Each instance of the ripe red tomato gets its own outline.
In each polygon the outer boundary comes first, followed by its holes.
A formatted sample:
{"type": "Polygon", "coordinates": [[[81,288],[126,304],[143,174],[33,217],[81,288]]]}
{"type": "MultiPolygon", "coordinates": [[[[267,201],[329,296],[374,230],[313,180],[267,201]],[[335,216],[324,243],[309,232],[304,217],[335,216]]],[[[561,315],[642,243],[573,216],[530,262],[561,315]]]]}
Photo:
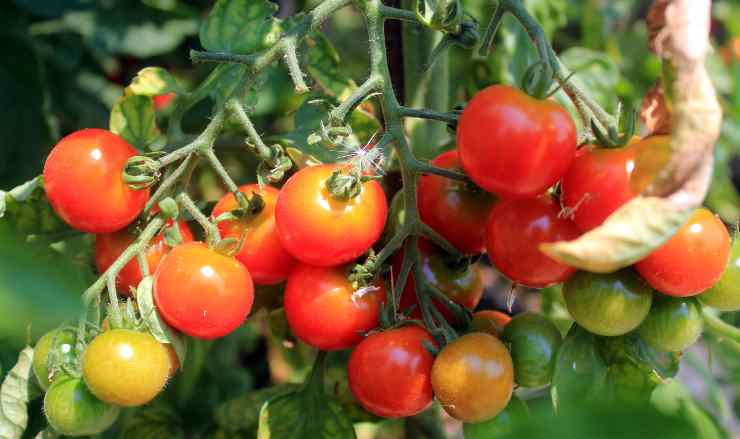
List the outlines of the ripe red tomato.
{"type": "Polygon", "coordinates": [[[353,351],[348,362],[348,375],[350,390],[359,403],[368,411],[378,416],[392,418],[412,416],[419,413],[428,407],[432,401],[431,371],[434,357],[423,345],[423,341],[435,344],[430,334],[424,329],[414,324],[373,334],[366,338],[353,351]]]}
{"type": "Polygon", "coordinates": [[[377,290],[369,290],[363,294],[355,291],[347,278],[350,267],[316,267],[305,264],[298,264],[290,274],[285,288],[284,305],[286,317],[293,334],[306,343],[322,350],[341,350],[353,346],[362,340],[363,334],[377,327],[379,320],[379,307],[385,296],[385,290],[380,283],[377,290]]]}
{"type": "Polygon", "coordinates": [[[574,222],[568,219],[559,217],[560,206],[549,197],[540,197],[532,199],[506,200],[497,204],[492,210],[487,229],[488,254],[495,267],[513,281],[526,286],[540,288],[565,281],[575,273],[575,269],[550,258],[540,251],[538,247],[541,243],[575,239],[580,234],[574,222]]]}
{"type": "Polygon", "coordinates": [[[576,127],[571,117],[563,107],[551,100],[537,100],[510,86],[495,85],[482,90],[470,100],[460,118],[457,128],[457,143],[462,166],[474,182],[484,189],[505,198],[537,196],[558,181],[568,168],[576,152],[576,127]]]}
{"type": "Polygon", "coordinates": [[[155,274],[154,285],[154,295],[155,303],[161,315],[167,323],[189,336],[205,339],[211,339],[225,336],[241,325],[251,310],[254,298],[254,287],[248,270],[234,258],[223,255],[209,248],[201,242],[193,242],[180,245],[170,251],[162,260],[155,274]]]}
{"type": "Polygon", "coordinates": [[[290,177],[281,190],[277,202],[275,213],[278,230],[283,245],[294,257],[308,264],[319,266],[335,266],[351,261],[366,252],[380,236],[385,224],[388,208],[385,195],[380,185],[375,180],[363,183],[360,195],[346,201],[336,199],[331,196],[326,186],[326,182],[335,170],[342,169],[337,165],[320,165],[305,168],[290,177]]]}
{"type": "Polygon", "coordinates": [[[731,244],[727,229],[720,219],[705,208],[699,208],[668,242],[634,265],[640,274],[653,288],[667,295],[681,297],[696,295],[711,287],[719,280],[727,266],[731,244]]]}
{"type": "MultiPolygon", "coordinates": [[[[471,254],[485,252],[485,234],[486,220],[495,200],[490,194],[470,184],[457,181],[437,175],[424,175],[419,179],[418,188],[418,208],[421,219],[444,237],[461,252],[471,254]]],[[[440,154],[430,164],[441,168],[461,171],[457,149],[440,154]]]]}
{"type": "MultiPolygon", "coordinates": [[[[245,233],[244,244],[235,257],[247,267],[254,282],[259,285],[269,285],[283,282],[288,276],[296,261],[284,248],[281,242],[275,222],[275,207],[279,191],[270,185],[261,187],[255,183],[241,186],[239,190],[250,197],[252,193],[258,194],[264,202],[264,207],[258,214],[250,218],[231,221],[223,221],[217,224],[223,238],[234,238],[239,239],[245,233]]],[[[238,208],[238,203],[233,194],[229,193],[222,197],[214,207],[212,214],[214,218],[224,213],[238,208]]]]}
{"type": "MultiPolygon", "coordinates": [[[[110,267],[115,261],[134,241],[136,237],[126,229],[116,232],[96,235],[95,248],[95,261],[98,272],[102,273],[110,267]]],[[[135,258],[128,263],[124,267],[119,273],[116,280],[117,290],[119,294],[127,296],[131,295],[131,291],[137,287],[143,277],[137,260],[135,258]]],[[[150,273],[154,273],[161,260],[170,249],[164,241],[164,233],[162,232],[153,239],[146,253],[150,273]]],[[[193,241],[193,235],[185,221],[179,221],[179,228],[183,243],[193,241]]]]}
{"type": "Polygon", "coordinates": [[[67,136],[57,143],[46,160],[43,173],[46,194],[55,212],[72,227],[85,232],[96,233],[106,233],[120,230],[134,220],[143,208],[149,196],[149,189],[133,190],[124,183],[121,175],[126,163],[129,158],[138,154],[136,150],[123,139],[106,130],[98,129],[83,129],[67,136]]]}

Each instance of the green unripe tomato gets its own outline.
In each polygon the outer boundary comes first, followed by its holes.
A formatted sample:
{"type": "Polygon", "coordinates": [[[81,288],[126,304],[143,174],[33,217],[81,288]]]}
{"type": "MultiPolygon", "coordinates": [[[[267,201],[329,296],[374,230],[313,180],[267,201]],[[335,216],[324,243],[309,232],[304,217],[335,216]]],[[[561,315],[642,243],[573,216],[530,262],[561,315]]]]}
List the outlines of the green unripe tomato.
{"type": "Polygon", "coordinates": [[[622,335],[638,327],[649,313],[652,301],[653,291],[632,269],[624,269],[614,273],[600,274],[580,271],[564,283],[563,294],[568,311],[578,324],[594,334],[606,336],[615,336],[622,335]]]}
{"type": "Polygon", "coordinates": [[[50,385],[49,379],[48,358],[53,344],[60,361],[69,360],[74,354],[74,348],[76,340],[76,335],[73,330],[65,329],[57,329],[44,334],[38,341],[34,349],[34,354],[32,364],[33,371],[41,388],[46,391],[50,385]]]}
{"type": "Polygon", "coordinates": [[[552,377],[556,356],[562,341],[562,337],[556,326],[548,319],[537,313],[527,312],[515,316],[505,328],[503,334],[503,340],[509,344],[514,367],[515,382],[522,387],[539,387],[549,384],[552,377]]]}
{"type": "Polygon", "coordinates": [[[663,297],[655,300],[648,316],[638,329],[638,333],[642,339],[654,348],[661,351],[672,352],[682,351],[696,342],[702,332],[703,324],[700,306],[692,297],[682,298],[663,297]]]}
{"type": "Polygon", "coordinates": [[[719,281],[710,288],[698,296],[699,300],[704,304],[722,311],[735,311],[740,310],[740,239],[733,242],[730,258],[727,266],[719,281]]]}
{"type": "Polygon", "coordinates": [[[44,397],[44,411],[48,422],[57,432],[67,436],[81,436],[98,434],[108,429],[117,419],[120,411],[118,407],[106,404],[92,395],[81,378],[75,378],[64,376],[54,380],[44,397]]]}
{"type": "Polygon", "coordinates": [[[498,415],[491,419],[480,423],[463,423],[463,430],[465,439],[495,439],[501,437],[508,437],[513,433],[515,425],[519,424],[529,417],[529,410],[525,402],[514,393],[509,403],[498,415]]]}

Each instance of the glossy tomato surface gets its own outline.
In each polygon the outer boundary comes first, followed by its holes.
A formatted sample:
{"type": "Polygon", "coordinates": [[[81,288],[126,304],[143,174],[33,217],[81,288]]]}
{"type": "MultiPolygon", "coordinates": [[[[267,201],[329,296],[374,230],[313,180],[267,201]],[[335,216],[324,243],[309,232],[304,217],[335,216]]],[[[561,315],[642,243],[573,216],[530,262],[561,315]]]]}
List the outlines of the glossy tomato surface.
{"type": "Polygon", "coordinates": [[[725,226],[720,219],[705,208],[699,208],[670,240],[645,258],[634,265],[642,277],[655,289],[667,295],[681,297],[696,295],[708,289],[720,279],[727,266],[731,248],[729,235],[725,226]]]}
{"type": "MultiPolygon", "coordinates": [[[[116,232],[96,235],[95,244],[95,264],[99,273],[104,273],[115,261],[135,240],[136,236],[128,230],[124,229],[116,232]]],[[[122,295],[131,295],[142,279],[142,274],[137,260],[134,258],[120,271],[116,279],[117,292],[122,295]]],[[[171,248],[164,242],[164,231],[153,239],[150,246],[146,252],[146,257],[150,273],[154,273],[163,257],[171,248]]],[[[183,243],[193,241],[193,234],[185,221],[179,221],[178,226],[183,243]]]]}
{"type": "Polygon", "coordinates": [[[639,336],[657,350],[672,352],[680,352],[692,345],[697,341],[703,331],[703,322],[701,308],[694,297],[667,297],[663,296],[655,299],[650,312],[648,316],[638,329],[639,336]]]}
{"type": "Polygon", "coordinates": [[[377,326],[379,319],[379,306],[385,296],[385,290],[381,283],[356,292],[347,278],[352,267],[317,267],[299,263],[289,275],[285,290],[284,305],[287,320],[293,334],[306,343],[322,350],[337,350],[349,348],[360,342],[364,334],[377,326]]]}
{"type": "MultiPolygon", "coordinates": [[[[275,220],[275,208],[279,191],[270,185],[261,187],[255,183],[242,186],[238,189],[249,197],[254,193],[260,196],[264,203],[263,209],[253,217],[231,221],[221,221],[218,226],[223,238],[231,238],[240,239],[244,233],[244,241],[240,251],[234,256],[246,266],[255,284],[262,285],[271,285],[285,281],[296,262],[292,255],[286,251],[280,240],[275,220]]],[[[220,215],[238,208],[238,203],[233,194],[229,193],[222,197],[214,207],[212,217],[216,218],[220,215]]]]}
{"type": "Polygon", "coordinates": [[[85,382],[95,396],[104,402],[126,407],[140,406],[147,403],[159,394],[168,380],[171,366],[170,355],[166,346],[156,341],[152,334],[125,329],[115,329],[100,334],[87,346],[83,358],[83,375],[85,382]]]}
{"type": "Polygon", "coordinates": [[[482,188],[503,198],[533,197],[541,194],[560,179],[572,161],[576,150],[576,127],[568,112],[554,100],[537,100],[514,88],[504,85],[493,85],[477,93],[468,103],[459,120],[457,128],[457,145],[462,166],[474,182],[482,188]]]}
{"type": "Polygon", "coordinates": [[[511,322],[512,318],[511,316],[501,311],[495,310],[482,310],[473,313],[471,324],[471,329],[472,331],[488,333],[496,337],[500,338],[507,325],[511,322]]]}
{"type": "Polygon", "coordinates": [[[66,376],[62,376],[55,380],[44,396],[44,413],[49,424],[58,433],[68,436],[85,436],[99,434],[106,430],[117,420],[120,411],[118,407],[104,403],[91,394],[82,379],[66,376]]]}
{"type": "Polygon", "coordinates": [[[435,395],[446,412],[456,419],[466,422],[480,422],[493,418],[505,408],[511,398],[513,390],[513,362],[508,350],[501,341],[488,333],[472,332],[456,339],[443,348],[436,358],[432,370],[432,384],[435,395]]]}
{"type": "Polygon", "coordinates": [[[348,200],[338,200],[330,195],[326,182],[335,170],[340,169],[337,165],[320,165],[305,168],[293,175],[282,188],[278,197],[275,213],[277,225],[281,240],[285,249],[302,262],[318,266],[334,266],[349,262],[365,253],[381,235],[385,224],[388,208],[385,194],[377,181],[370,181],[362,184],[362,189],[359,195],[348,200]]]}
{"type": "Polygon", "coordinates": [[[493,208],[489,219],[487,231],[487,242],[489,258],[496,268],[514,282],[531,287],[540,288],[565,281],[575,273],[575,269],[567,265],[555,261],[540,251],[538,247],[541,243],[572,240],[579,236],[579,232],[574,222],[566,218],[559,217],[560,206],[548,196],[530,199],[509,200],[500,202],[493,208]]]}
{"type": "Polygon", "coordinates": [[[513,361],[516,382],[519,386],[532,388],[544,386],[550,383],[553,373],[557,354],[563,338],[557,327],[547,318],[540,314],[529,312],[525,312],[515,316],[504,330],[502,340],[508,343],[513,361]]]}
{"type": "Polygon", "coordinates": [[[58,142],[46,159],[43,174],[46,194],[55,212],[73,228],[89,233],[105,233],[120,230],[133,221],[142,210],[149,196],[149,190],[132,190],[123,182],[122,172],[128,159],[137,155],[137,151],[123,139],[106,130],[98,129],[83,129],[67,136],[58,142]]]}
{"type": "Polygon", "coordinates": [[[71,364],[74,354],[74,349],[76,341],[76,334],[74,330],[70,329],[56,329],[45,334],[39,339],[34,348],[32,367],[35,375],[39,384],[43,390],[47,390],[51,383],[49,380],[49,366],[50,354],[55,355],[55,360],[60,365],[64,363],[71,364]]]}
{"type": "Polygon", "coordinates": [[[161,315],[167,323],[184,333],[193,337],[208,339],[222,337],[233,331],[243,323],[250,311],[254,300],[254,286],[249,273],[242,263],[231,257],[223,255],[209,248],[201,242],[193,242],[180,245],[169,252],[161,262],[155,275],[154,284],[154,295],[155,303],[161,315]]]}
{"type": "MultiPolygon", "coordinates": [[[[468,183],[458,181],[437,175],[423,175],[418,181],[418,208],[421,219],[444,237],[461,252],[469,254],[485,252],[485,235],[486,221],[494,202],[494,198],[488,193],[468,183]]],[[[451,150],[436,157],[430,164],[441,168],[458,171],[462,171],[457,150],[451,150]]]]}
{"type": "Polygon", "coordinates": [[[726,268],[719,281],[703,293],[698,296],[699,300],[704,304],[722,311],[735,311],[740,310],[740,279],[740,241],[735,240],[732,245],[730,259],[726,268]]]}
{"type": "Polygon", "coordinates": [[[348,366],[348,375],[351,392],[360,404],[368,411],[378,416],[389,418],[408,417],[419,413],[428,407],[432,401],[431,371],[434,357],[421,343],[425,341],[435,345],[433,337],[424,329],[414,324],[369,335],[352,351],[348,366]]]}

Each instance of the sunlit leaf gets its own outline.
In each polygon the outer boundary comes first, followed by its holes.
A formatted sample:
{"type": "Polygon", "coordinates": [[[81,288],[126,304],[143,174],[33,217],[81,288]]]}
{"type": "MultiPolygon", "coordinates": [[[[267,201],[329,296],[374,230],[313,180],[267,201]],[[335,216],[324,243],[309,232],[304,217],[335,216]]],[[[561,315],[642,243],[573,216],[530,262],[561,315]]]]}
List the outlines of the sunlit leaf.
{"type": "Polygon", "coordinates": [[[178,84],[176,79],[166,69],[158,67],[146,67],[138,72],[132,81],[128,88],[133,94],[147,96],[155,96],[165,94],[170,92],[179,93],[183,91],[178,84]]]}
{"type": "Polygon", "coordinates": [[[111,132],[120,136],[140,150],[144,150],[159,137],[160,132],[157,126],[154,105],[151,97],[140,95],[131,95],[121,97],[115,104],[111,110],[109,126],[111,132]]]}
{"type": "Polygon", "coordinates": [[[16,365],[9,371],[0,387],[0,437],[10,439],[19,439],[23,434],[27,426],[28,420],[27,405],[29,401],[29,386],[32,385],[29,381],[31,376],[33,352],[32,347],[26,347],[19,355],[16,365]]]}
{"type": "Polygon", "coordinates": [[[274,3],[264,0],[218,0],[200,28],[200,40],[203,47],[208,50],[241,54],[246,54],[258,51],[274,43],[279,38],[281,30],[278,21],[272,17],[278,6],[274,3]]]}

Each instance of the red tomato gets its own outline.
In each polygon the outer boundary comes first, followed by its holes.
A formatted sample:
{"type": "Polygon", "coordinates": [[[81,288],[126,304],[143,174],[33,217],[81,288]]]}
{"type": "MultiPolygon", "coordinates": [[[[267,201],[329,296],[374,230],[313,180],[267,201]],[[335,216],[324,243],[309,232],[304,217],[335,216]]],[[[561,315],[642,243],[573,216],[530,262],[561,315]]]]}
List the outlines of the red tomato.
{"type": "MultiPolygon", "coordinates": [[[[485,248],[485,223],[494,201],[494,197],[472,185],[436,175],[424,175],[419,179],[418,188],[418,208],[421,219],[444,237],[461,252],[470,254],[483,252],[485,248]]],[[[460,171],[461,167],[459,162],[457,149],[440,154],[430,164],[441,168],[460,171]]]]}
{"type": "Polygon", "coordinates": [[[154,106],[156,110],[161,110],[168,106],[171,102],[175,99],[176,95],[174,92],[165,93],[165,94],[153,96],[153,100],[154,106]]]}
{"type": "Polygon", "coordinates": [[[575,273],[576,269],[555,261],[544,254],[538,248],[541,243],[575,239],[579,234],[577,227],[573,221],[558,216],[560,209],[558,204],[548,197],[541,197],[533,199],[507,200],[498,204],[493,208],[489,221],[487,231],[488,254],[495,267],[514,282],[531,287],[539,288],[562,282],[575,273]]]}
{"type": "Polygon", "coordinates": [[[296,258],[308,264],[319,266],[335,266],[351,261],[366,252],[380,236],[384,227],[388,209],[385,195],[380,185],[375,180],[363,183],[360,195],[347,201],[337,200],[331,196],[326,186],[326,182],[335,170],[342,169],[337,165],[320,165],[302,169],[291,177],[282,188],[278,197],[275,213],[278,230],[283,246],[296,258]]]}
{"type": "MultiPolygon", "coordinates": [[[[134,241],[136,237],[126,229],[116,232],[96,235],[95,248],[95,261],[98,272],[102,273],[110,267],[115,261],[134,241]]],[[[137,261],[134,257],[119,273],[116,280],[118,293],[126,296],[131,295],[131,291],[136,288],[142,279],[142,274],[137,261]]],[[[150,273],[154,273],[161,260],[170,249],[164,241],[163,231],[153,239],[149,248],[146,253],[150,273]]],[[[193,235],[185,221],[179,221],[179,228],[183,243],[193,241],[193,235]]]]}
{"type": "Polygon", "coordinates": [[[432,401],[431,371],[434,359],[433,355],[421,344],[425,340],[435,346],[433,337],[424,329],[414,324],[370,335],[353,350],[348,363],[348,375],[350,390],[361,405],[370,412],[378,416],[389,418],[408,417],[419,413],[428,407],[432,401]]]}
{"type": "Polygon", "coordinates": [[[81,231],[93,233],[107,233],[122,229],[136,218],[143,208],[149,196],[149,190],[132,190],[124,183],[121,175],[126,163],[129,158],[138,154],[136,150],[123,139],[106,130],[98,129],[83,129],[66,136],[52,150],[46,161],[43,173],[46,195],[56,213],[71,226],[81,231]]]}
{"type": "Polygon", "coordinates": [[[200,242],[192,242],[179,245],[170,251],[160,263],[155,275],[154,286],[154,295],[155,303],[163,319],[169,324],[189,336],[205,339],[212,339],[227,335],[243,323],[251,309],[254,297],[254,288],[249,272],[242,264],[232,257],[222,255],[200,242]]]}
{"type": "MultiPolygon", "coordinates": [[[[247,219],[232,221],[223,221],[217,224],[223,238],[234,238],[239,239],[244,232],[245,238],[242,249],[234,256],[246,266],[255,283],[259,285],[269,285],[282,282],[287,278],[296,261],[282,246],[275,222],[275,207],[279,191],[270,185],[261,187],[255,183],[241,186],[239,190],[249,196],[253,193],[259,194],[264,202],[264,208],[255,216],[247,219]]],[[[222,197],[214,207],[212,214],[214,218],[226,212],[236,209],[239,205],[233,194],[229,193],[222,197]]]]}
{"type": "Polygon", "coordinates": [[[495,85],[478,92],[466,106],[459,120],[457,130],[457,144],[462,166],[474,182],[484,189],[505,198],[532,197],[541,194],[561,178],[573,159],[576,149],[576,127],[571,117],[563,107],[551,100],[537,100],[510,86],[495,85]]]}
{"type": "Polygon", "coordinates": [[[284,299],[285,314],[291,330],[300,340],[321,350],[339,350],[348,348],[360,342],[364,334],[378,326],[380,304],[385,298],[385,289],[379,284],[377,289],[358,294],[352,287],[347,277],[351,267],[317,267],[299,263],[288,277],[284,299]]]}
{"type": "Polygon", "coordinates": [[[681,297],[696,295],[709,288],[719,280],[727,265],[730,253],[731,243],[726,227],[719,218],[706,209],[700,207],[668,242],[637,263],[635,267],[640,274],[653,288],[667,295],[681,297]]]}

